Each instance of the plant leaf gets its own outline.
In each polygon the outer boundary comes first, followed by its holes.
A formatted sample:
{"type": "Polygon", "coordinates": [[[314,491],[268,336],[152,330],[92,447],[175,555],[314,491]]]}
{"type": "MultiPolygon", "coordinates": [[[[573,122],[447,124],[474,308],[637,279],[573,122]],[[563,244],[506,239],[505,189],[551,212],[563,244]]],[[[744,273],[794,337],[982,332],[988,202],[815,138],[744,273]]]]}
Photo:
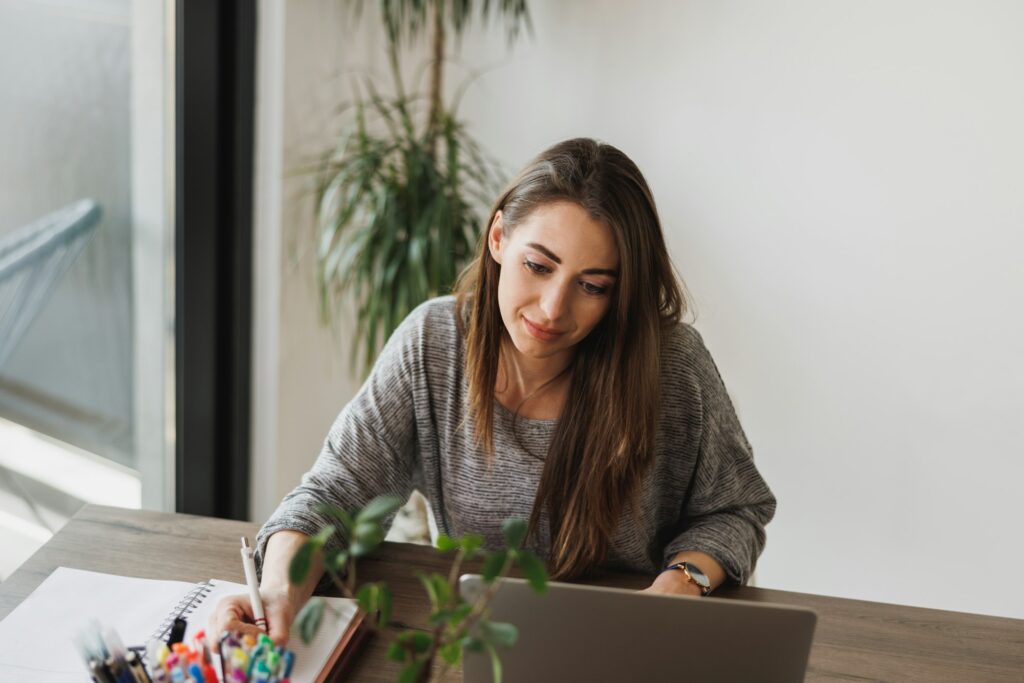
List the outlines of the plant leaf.
{"type": "Polygon", "coordinates": [[[427,574],[421,573],[417,574],[426,591],[430,600],[433,612],[438,612],[450,602],[451,592],[450,587],[445,577],[436,573],[427,574]]]}
{"type": "Polygon", "coordinates": [[[372,544],[361,541],[354,541],[350,547],[350,552],[353,557],[365,557],[371,554],[379,547],[379,543],[372,544]]]}
{"type": "Polygon", "coordinates": [[[435,573],[430,575],[433,583],[434,583],[441,605],[445,605],[450,603],[452,598],[451,587],[446,577],[440,574],[435,573]]]}
{"type": "Polygon", "coordinates": [[[371,522],[363,521],[358,521],[355,529],[353,533],[354,540],[366,542],[372,544],[381,540],[379,537],[384,533],[380,523],[375,521],[371,522]]]}
{"type": "Polygon", "coordinates": [[[482,546],[484,541],[483,537],[478,534],[472,533],[466,533],[461,537],[460,542],[465,554],[466,559],[474,556],[477,550],[482,546]]]}
{"type": "Polygon", "coordinates": [[[347,564],[349,555],[347,551],[336,548],[331,548],[325,551],[324,558],[324,564],[325,570],[333,571],[338,574],[344,574],[347,568],[347,564]]]}
{"type": "Polygon", "coordinates": [[[392,595],[388,587],[381,582],[378,586],[378,601],[379,617],[378,624],[380,628],[385,628],[390,624],[393,600],[392,595]]]}
{"type": "Polygon", "coordinates": [[[502,528],[504,537],[508,548],[512,549],[519,548],[525,538],[527,531],[527,524],[524,520],[516,518],[509,518],[503,521],[502,528]]]}
{"type": "Polygon", "coordinates": [[[437,626],[444,623],[450,626],[456,626],[464,620],[472,610],[472,605],[468,603],[463,602],[457,606],[450,608],[443,608],[432,613],[430,619],[431,626],[437,626]]]}
{"type": "Polygon", "coordinates": [[[360,522],[370,522],[379,521],[396,512],[402,505],[404,501],[401,497],[394,495],[387,495],[385,496],[379,496],[370,501],[357,515],[356,519],[360,522]]]}
{"type": "Polygon", "coordinates": [[[494,553],[486,558],[481,569],[481,573],[483,578],[486,583],[492,582],[500,573],[506,562],[507,554],[507,550],[502,550],[494,553]]]}
{"type": "Polygon", "coordinates": [[[423,631],[413,630],[405,630],[396,637],[396,642],[400,643],[406,650],[417,654],[421,654],[427,652],[433,642],[431,635],[423,631]]]}
{"type": "Polygon", "coordinates": [[[448,552],[456,550],[463,546],[459,542],[444,534],[439,534],[437,540],[437,548],[443,552],[448,552]]]}
{"type": "Polygon", "coordinates": [[[442,646],[438,651],[444,661],[451,665],[456,665],[460,662],[462,653],[461,643],[457,641],[442,646]]]}
{"type": "Polygon", "coordinates": [[[388,646],[387,655],[388,659],[398,662],[402,662],[406,659],[407,651],[399,642],[395,641],[388,646]]]}
{"type": "Polygon", "coordinates": [[[418,661],[411,661],[402,668],[396,683],[416,683],[419,679],[420,674],[424,666],[424,662],[416,660],[418,661]]]}
{"type": "Polygon", "coordinates": [[[343,533],[349,533],[353,526],[353,520],[350,514],[341,508],[327,504],[318,504],[316,510],[321,514],[330,516],[337,520],[341,526],[343,533]]]}
{"type": "Polygon", "coordinates": [[[336,529],[332,524],[324,527],[312,538],[318,548],[323,548],[327,542],[336,532],[336,529]]]}
{"type": "Polygon", "coordinates": [[[315,636],[321,623],[326,603],[323,598],[317,597],[313,597],[308,600],[296,617],[299,627],[300,637],[304,643],[309,644],[315,636]]]}
{"type": "Polygon", "coordinates": [[[472,605],[464,602],[453,609],[452,609],[448,620],[450,624],[457,625],[466,619],[472,610],[472,605]]]}
{"type": "Polygon", "coordinates": [[[356,597],[358,603],[363,612],[369,615],[373,614],[377,611],[378,607],[379,588],[376,584],[370,583],[362,586],[357,592],[356,597]]]}
{"type": "Polygon", "coordinates": [[[501,683],[502,679],[502,667],[499,655],[493,645],[485,642],[485,647],[490,657],[492,666],[492,675],[493,683],[501,683]]]}
{"type": "Polygon", "coordinates": [[[292,557],[289,567],[289,579],[292,584],[299,584],[303,583],[309,573],[313,555],[316,549],[316,545],[313,539],[308,539],[299,548],[292,557]]]}
{"type": "Polygon", "coordinates": [[[417,572],[417,576],[428,595],[432,609],[432,611],[437,611],[439,607],[439,602],[434,585],[427,574],[421,572],[417,572]]]}
{"type": "Polygon", "coordinates": [[[487,642],[496,645],[500,645],[506,647],[510,647],[514,645],[518,638],[518,630],[516,626],[510,623],[482,621],[480,624],[480,636],[487,642]]]}
{"type": "Polygon", "coordinates": [[[464,649],[472,652],[479,653],[485,651],[485,643],[479,639],[471,636],[467,636],[462,639],[462,645],[464,649]]]}
{"type": "Polygon", "coordinates": [[[538,593],[544,593],[547,588],[548,575],[544,564],[535,554],[528,550],[517,550],[515,558],[516,563],[533,590],[538,593]]]}

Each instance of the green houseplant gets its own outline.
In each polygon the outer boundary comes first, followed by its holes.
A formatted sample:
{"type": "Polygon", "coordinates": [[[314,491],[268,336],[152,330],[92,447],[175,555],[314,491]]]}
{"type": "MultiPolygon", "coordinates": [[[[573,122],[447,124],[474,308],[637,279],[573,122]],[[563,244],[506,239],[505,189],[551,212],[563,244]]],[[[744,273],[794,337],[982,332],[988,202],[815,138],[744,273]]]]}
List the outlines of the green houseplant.
{"type": "MultiPolygon", "coordinates": [[[[388,657],[402,664],[399,683],[414,683],[442,679],[450,666],[459,665],[464,650],[487,652],[491,659],[494,681],[501,682],[501,663],[498,648],[513,646],[519,634],[513,624],[490,621],[487,606],[502,579],[515,564],[537,592],[546,591],[547,575],[542,561],[530,551],[521,547],[528,528],[523,520],[509,518],[503,525],[506,548],[495,551],[482,550],[482,537],[471,533],[458,538],[438,537],[438,551],[455,554],[448,575],[419,573],[419,578],[431,603],[430,626],[428,630],[407,629],[399,633],[389,646],[388,657]],[[457,585],[464,561],[483,558],[480,572],[487,587],[474,602],[468,602],[460,596],[457,585]]],[[[299,585],[307,578],[315,556],[321,553],[325,572],[339,593],[357,601],[361,610],[372,617],[366,621],[375,632],[382,634],[390,622],[391,594],[384,582],[357,585],[357,561],[373,553],[384,540],[383,521],[400,507],[402,499],[395,496],[377,497],[361,510],[347,511],[327,504],[318,508],[333,521],[304,543],[292,558],[288,580],[299,585]],[[341,539],[343,545],[328,543],[333,538],[341,539]]],[[[307,643],[311,641],[328,606],[322,598],[312,597],[296,617],[301,636],[307,643]]]]}
{"type": "MultiPolygon", "coordinates": [[[[357,322],[352,361],[367,371],[387,337],[416,305],[434,296],[447,293],[472,253],[481,225],[482,211],[493,199],[501,185],[501,171],[457,118],[455,105],[448,106],[443,99],[445,52],[449,34],[459,39],[475,14],[485,21],[493,14],[505,21],[509,45],[530,22],[525,0],[380,0],[380,11],[387,38],[387,52],[393,95],[383,95],[371,79],[357,82],[355,99],[345,110],[347,118],[338,144],[325,155],[317,171],[317,277],[322,313],[328,319],[339,301],[348,296],[356,306],[357,322]],[[424,94],[407,92],[400,56],[424,34],[429,34],[428,86],[424,94]]],[[[362,9],[362,0],[348,0],[357,15],[362,9]]]]}

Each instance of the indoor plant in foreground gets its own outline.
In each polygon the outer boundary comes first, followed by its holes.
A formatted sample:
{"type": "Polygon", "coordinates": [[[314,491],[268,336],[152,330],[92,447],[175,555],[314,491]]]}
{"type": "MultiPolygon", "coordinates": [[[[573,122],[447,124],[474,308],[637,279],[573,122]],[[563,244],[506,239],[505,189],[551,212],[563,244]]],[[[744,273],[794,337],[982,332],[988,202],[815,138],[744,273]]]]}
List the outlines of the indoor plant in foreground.
{"type": "MultiPolygon", "coordinates": [[[[388,657],[403,664],[398,681],[405,683],[441,680],[449,667],[460,664],[464,650],[489,653],[496,683],[502,681],[499,648],[513,646],[519,633],[513,624],[490,621],[487,607],[502,579],[515,565],[536,592],[546,591],[547,575],[543,562],[533,553],[522,547],[528,526],[522,519],[508,519],[502,524],[506,548],[494,552],[482,549],[482,536],[471,533],[455,538],[440,535],[437,545],[439,552],[455,553],[448,575],[418,573],[431,606],[429,631],[410,629],[400,632],[389,647],[388,657]],[[457,588],[464,561],[482,559],[481,572],[486,587],[473,603],[463,600],[457,588]]],[[[316,554],[322,554],[324,570],[341,595],[357,600],[360,610],[366,613],[368,626],[380,636],[391,620],[391,594],[384,582],[357,585],[357,561],[373,553],[383,541],[385,534],[383,522],[402,505],[402,498],[384,495],[374,499],[362,510],[348,511],[329,505],[319,505],[319,511],[331,518],[332,522],[306,541],[295,554],[290,564],[289,579],[294,584],[302,583],[307,577],[316,554]],[[341,545],[327,543],[335,538],[341,541],[341,545]]],[[[312,597],[297,615],[302,640],[311,641],[328,606],[322,598],[312,597]]]]}

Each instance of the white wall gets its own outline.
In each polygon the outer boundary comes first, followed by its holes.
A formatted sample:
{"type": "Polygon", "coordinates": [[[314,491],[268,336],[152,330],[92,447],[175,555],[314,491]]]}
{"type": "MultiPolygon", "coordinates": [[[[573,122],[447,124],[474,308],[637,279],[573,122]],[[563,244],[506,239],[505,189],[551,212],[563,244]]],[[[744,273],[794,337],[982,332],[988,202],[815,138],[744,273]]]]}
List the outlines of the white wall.
{"type": "Polygon", "coordinates": [[[256,198],[255,202],[253,447],[252,517],[264,520],[315,460],[330,424],[361,383],[349,373],[349,341],[340,322],[332,329],[321,323],[314,280],[312,176],[301,170],[332,145],[336,107],[350,92],[341,71],[342,55],[371,54],[377,32],[353,36],[344,4],[333,0],[288,1],[261,0],[259,7],[259,46],[257,88],[256,198]]]}
{"type": "MultiPolygon", "coordinates": [[[[763,472],[780,501],[756,580],[766,587],[1024,618],[1019,492],[1023,477],[1024,325],[1017,314],[1024,306],[1024,193],[1024,89],[1023,4],[1007,2],[716,2],[563,0],[531,3],[536,35],[509,54],[498,30],[466,37],[459,61],[490,70],[471,88],[460,111],[482,142],[513,168],[560,138],[592,135],[617,145],[637,160],[655,191],[673,257],[699,307],[697,323],[729,386],[763,472]]],[[[310,288],[284,276],[282,335],[279,447],[295,459],[278,473],[290,476],[313,458],[327,424],[355,386],[342,380],[347,348],[315,328],[310,288]]],[[[285,132],[319,130],[326,102],[318,88],[308,88],[284,105],[296,111],[285,132]]],[[[328,69],[339,56],[316,22],[301,34],[303,68],[328,69]]],[[[309,202],[291,205],[291,221],[308,220],[309,202]]],[[[289,21],[310,8],[289,6],[289,21]]],[[[449,85],[462,78],[453,66],[449,85]]]]}

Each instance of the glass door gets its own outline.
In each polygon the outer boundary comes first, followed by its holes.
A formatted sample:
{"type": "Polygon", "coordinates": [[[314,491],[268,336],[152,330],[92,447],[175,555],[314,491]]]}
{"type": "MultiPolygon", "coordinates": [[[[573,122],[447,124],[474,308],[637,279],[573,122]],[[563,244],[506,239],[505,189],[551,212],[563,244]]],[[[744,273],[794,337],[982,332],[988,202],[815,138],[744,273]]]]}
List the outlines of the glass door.
{"type": "Polygon", "coordinates": [[[0,548],[0,580],[4,579],[84,503],[173,510],[174,343],[173,304],[173,5],[145,0],[10,0],[0,4],[0,135],[5,152],[0,157],[0,548]]]}

